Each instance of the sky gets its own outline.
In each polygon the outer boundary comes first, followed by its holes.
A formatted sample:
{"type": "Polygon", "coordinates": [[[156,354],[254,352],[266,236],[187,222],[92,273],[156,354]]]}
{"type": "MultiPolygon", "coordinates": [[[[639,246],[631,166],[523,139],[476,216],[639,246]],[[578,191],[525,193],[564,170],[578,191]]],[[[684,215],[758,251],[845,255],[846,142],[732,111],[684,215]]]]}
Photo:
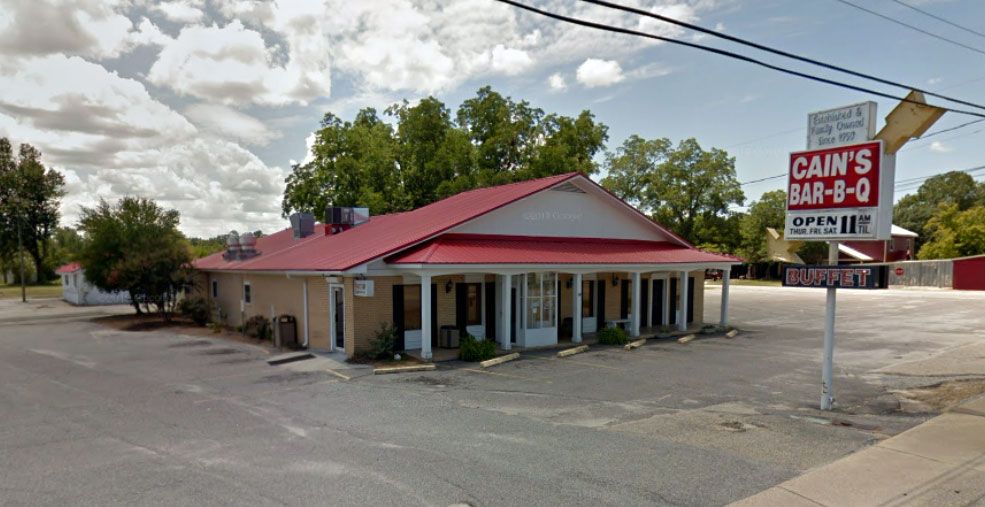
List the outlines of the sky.
{"type": "MultiPolygon", "coordinates": [[[[66,175],[66,196],[62,202],[63,225],[75,225],[82,207],[128,195],[150,198],[181,213],[184,233],[207,238],[233,229],[274,231],[288,226],[280,214],[280,200],[291,163],[306,160],[313,132],[327,111],[349,120],[363,107],[377,108],[434,95],[453,109],[484,85],[548,111],[573,116],[587,108],[609,128],[608,149],[614,150],[630,135],[678,140],[694,137],[705,148],[723,148],[735,157],[738,180],[746,182],[784,173],[789,152],[805,149],[807,113],[868,100],[877,101],[879,122],[897,102],[797,78],[694,49],[564,24],[490,0],[259,1],[255,0],[0,0],[0,136],[41,149],[44,163],[66,175]]],[[[867,8],[983,51],[979,53],[902,27],[834,0],[618,0],[622,2],[763,44],[985,105],[985,38],[929,18],[891,0],[852,0],[867,8]]],[[[897,181],[985,164],[985,121],[928,139],[911,141],[897,156],[897,181]]],[[[661,22],[568,0],[525,0],[552,11],[758,56],[762,54],[661,22]]],[[[978,0],[903,0],[929,12],[985,34],[985,2],[978,0]]],[[[763,55],[767,61],[900,95],[906,92],[763,55]]],[[[747,203],[786,184],[783,178],[744,185],[747,203]]],[[[948,112],[930,131],[956,126],[976,118],[948,112]]]]}

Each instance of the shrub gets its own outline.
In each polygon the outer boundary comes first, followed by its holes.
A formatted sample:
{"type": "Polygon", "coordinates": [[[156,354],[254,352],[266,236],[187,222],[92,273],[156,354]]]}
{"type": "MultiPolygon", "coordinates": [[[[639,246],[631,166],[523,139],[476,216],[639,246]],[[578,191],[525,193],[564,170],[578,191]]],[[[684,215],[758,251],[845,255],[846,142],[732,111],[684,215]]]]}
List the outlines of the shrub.
{"type": "Polygon", "coordinates": [[[395,326],[388,322],[384,322],[379,329],[374,333],[374,337],[370,342],[370,349],[366,355],[372,360],[389,359],[393,359],[395,353],[396,337],[397,331],[395,326]]]}
{"type": "Polygon", "coordinates": [[[494,341],[484,339],[480,340],[469,334],[460,339],[459,357],[461,360],[474,362],[483,361],[495,357],[496,345],[494,341]]]}
{"type": "Polygon", "coordinates": [[[213,322],[209,324],[211,328],[213,332],[213,333],[218,334],[220,333],[222,329],[222,325],[217,322],[213,322]]]}
{"type": "Polygon", "coordinates": [[[211,306],[210,302],[206,298],[200,297],[186,297],[181,300],[178,307],[179,312],[190,319],[197,324],[204,327],[208,322],[210,318],[211,306]]]}
{"type": "Polygon", "coordinates": [[[616,327],[607,327],[597,332],[598,343],[605,345],[622,345],[628,342],[628,339],[623,329],[616,327]]]}
{"type": "Polygon", "coordinates": [[[273,329],[269,320],[261,315],[256,315],[246,320],[246,334],[247,334],[261,340],[272,340],[273,336],[273,329]]]}

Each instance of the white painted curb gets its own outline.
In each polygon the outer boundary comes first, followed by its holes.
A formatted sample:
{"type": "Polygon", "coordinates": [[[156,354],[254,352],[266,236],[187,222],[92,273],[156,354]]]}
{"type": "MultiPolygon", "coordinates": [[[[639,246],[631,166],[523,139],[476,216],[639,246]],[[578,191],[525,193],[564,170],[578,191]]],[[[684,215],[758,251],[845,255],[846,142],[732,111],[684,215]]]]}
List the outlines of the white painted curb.
{"type": "Polygon", "coordinates": [[[557,353],[557,357],[566,357],[581,353],[587,351],[589,348],[588,344],[560,351],[557,353]]]}
{"type": "Polygon", "coordinates": [[[725,336],[729,339],[733,338],[739,334],[739,330],[736,329],[736,330],[729,331],[725,336]]]}
{"type": "Polygon", "coordinates": [[[394,367],[378,368],[374,369],[374,374],[383,374],[400,373],[424,371],[432,371],[436,369],[436,364],[424,364],[422,365],[418,365],[394,367]]]}
{"type": "Polygon", "coordinates": [[[483,368],[486,368],[497,365],[517,359],[520,357],[520,353],[513,353],[509,354],[484,361],[480,362],[480,366],[483,368]]]}
{"type": "Polygon", "coordinates": [[[678,339],[678,343],[679,343],[683,344],[693,340],[696,336],[694,334],[690,334],[690,335],[685,336],[678,339]]]}
{"type": "Polygon", "coordinates": [[[640,347],[645,344],[646,340],[645,338],[641,339],[628,343],[624,346],[625,350],[631,350],[640,347]]]}

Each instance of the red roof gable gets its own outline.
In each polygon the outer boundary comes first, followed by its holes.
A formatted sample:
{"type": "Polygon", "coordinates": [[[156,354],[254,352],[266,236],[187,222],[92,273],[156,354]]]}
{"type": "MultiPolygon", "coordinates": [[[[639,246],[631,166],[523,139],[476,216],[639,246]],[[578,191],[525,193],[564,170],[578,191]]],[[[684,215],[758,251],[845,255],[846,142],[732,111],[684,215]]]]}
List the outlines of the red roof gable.
{"type": "Polygon", "coordinates": [[[707,252],[662,241],[623,240],[615,239],[483,235],[477,234],[447,234],[414,248],[397,254],[387,259],[390,264],[654,264],[677,263],[708,263],[712,262],[729,263],[741,262],[740,258],[707,252]]]}
{"type": "Polygon", "coordinates": [[[338,234],[324,236],[324,225],[316,225],[315,234],[301,240],[294,240],[290,228],[259,239],[256,247],[261,255],[244,261],[226,261],[220,252],[195,261],[195,267],[202,270],[297,271],[343,271],[415,244],[477,217],[567,180],[577,177],[581,173],[568,173],[544,178],[463,192],[412,211],[372,217],[370,221],[338,234]]]}
{"type": "Polygon", "coordinates": [[[72,273],[81,269],[81,264],[77,262],[73,262],[64,265],[56,269],[55,273],[59,274],[63,274],[72,273]]]}

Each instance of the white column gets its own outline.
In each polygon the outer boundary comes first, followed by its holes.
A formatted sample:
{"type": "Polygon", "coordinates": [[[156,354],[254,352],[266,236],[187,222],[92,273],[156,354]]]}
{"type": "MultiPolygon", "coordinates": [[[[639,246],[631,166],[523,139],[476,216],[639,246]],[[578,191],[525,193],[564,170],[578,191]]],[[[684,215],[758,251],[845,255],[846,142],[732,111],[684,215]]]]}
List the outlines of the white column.
{"type": "Polygon", "coordinates": [[[631,329],[630,336],[637,337],[640,333],[640,298],[641,294],[640,285],[641,277],[639,272],[632,272],[631,282],[632,286],[631,329]]]}
{"type": "Polygon", "coordinates": [[[669,325],[669,317],[670,315],[669,310],[671,306],[670,297],[670,280],[669,276],[663,279],[663,305],[661,311],[661,319],[662,325],[669,325]]]}
{"type": "Polygon", "coordinates": [[[573,299],[572,306],[573,310],[572,336],[572,341],[579,344],[582,340],[582,310],[583,298],[582,287],[583,285],[581,272],[573,275],[573,299]]]}
{"type": "Polygon", "coordinates": [[[501,285],[502,289],[501,294],[501,323],[500,327],[502,331],[502,339],[501,348],[504,350],[510,350],[511,346],[511,336],[512,332],[511,325],[511,304],[512,300],[511,295],[511,275],[499,275],[501,285]]]}
{"type": "Polygon", "coordinates": [[[730,269],[725,269],[722,273],[722,281],[723,279],[721,302],[721,312],[720,325],[723,327],[727,326],[728,318],[728,306],[730,282],[730,269]]]}
{"type": "Polygon", "coordinates": [[[687,311],[688,289],[688,271],[682,271],[679,273],[680,295],[680,304],[678,322],[679,331],[687,331],[687,311]]]}
{"type": "Polygon", "coordinates": [[[422,273],[420,277],[421,281],[421,329],[422,337],[421,356],[425,359],[432,359],[431,337],[432,333],[431,328],[432,324],[431,319],[431,275],[428,273],[422,273]]]}

